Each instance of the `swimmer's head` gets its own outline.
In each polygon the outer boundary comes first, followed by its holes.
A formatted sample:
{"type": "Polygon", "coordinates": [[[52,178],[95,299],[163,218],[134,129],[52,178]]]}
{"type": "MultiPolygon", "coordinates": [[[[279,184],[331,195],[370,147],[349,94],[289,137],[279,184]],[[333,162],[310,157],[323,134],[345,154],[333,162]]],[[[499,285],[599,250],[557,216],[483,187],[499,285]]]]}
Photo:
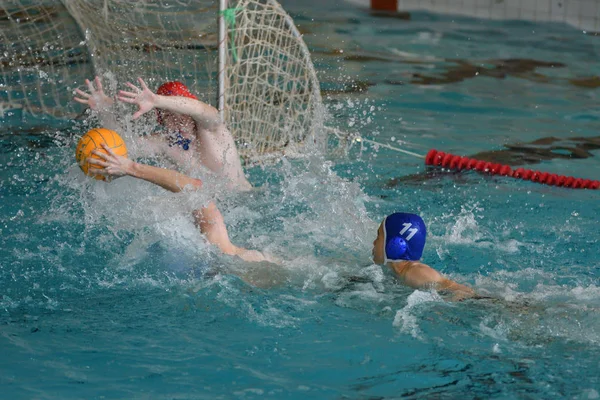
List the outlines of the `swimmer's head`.
{"type": "MultiPolygon", "coordinates": [[[[197,100],[197,97],[190,92],[186,85],[181,82],[177,81],[171,81],[163,84],[157,89],[156,94],[166,96],[172,96],[185,97],[197,100]]],[[[167,111],[156,109],[157,118],[157,122],[163,126],[171,116],[175,114],[167,111]]]]}
{"type": "Polygon", "coordinates": [[[378,236],[374,242],[373,255],[374,262],[378,264],[384,264],[395,261],[418,261],[422,255],[426,240],[426,228],[424,222],[418,215],[406,213],[395,213],[386,217],[381,224],[378,231],[378,236]]]}

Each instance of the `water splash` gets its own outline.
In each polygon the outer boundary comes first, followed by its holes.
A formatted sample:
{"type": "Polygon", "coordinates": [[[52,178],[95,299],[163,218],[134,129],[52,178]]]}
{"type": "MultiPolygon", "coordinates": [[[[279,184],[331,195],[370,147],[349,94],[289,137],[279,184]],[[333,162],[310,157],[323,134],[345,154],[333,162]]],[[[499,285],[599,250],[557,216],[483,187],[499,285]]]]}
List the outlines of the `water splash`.
{"type": "Polygon", "coordinates": [[[416,290],[407,297],[407,305],[401,309],[397,311],[392,324],[395,327],[400,328],[401,332],[409,334],[416,339],[424,340],[418,321],[422,314],[420,311],[424,304],[443,302],[442,298],[435,291],[424,291],[416,290]]]}

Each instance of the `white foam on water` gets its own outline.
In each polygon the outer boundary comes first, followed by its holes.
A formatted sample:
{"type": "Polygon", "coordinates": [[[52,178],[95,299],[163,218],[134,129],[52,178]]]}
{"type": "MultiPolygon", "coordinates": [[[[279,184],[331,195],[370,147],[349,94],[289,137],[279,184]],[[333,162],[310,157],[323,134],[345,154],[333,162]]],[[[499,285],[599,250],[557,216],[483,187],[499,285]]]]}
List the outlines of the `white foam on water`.
{"type": "Polygon", "coordinates": [[[449,253],[448,245],[457,245],[474,247],[478,248],[499,250],[505,253],[514,254],[519,252],[522,247],[529,246],[522,242],[511,237],[512,233],[511,229],[496,229],[492,231],[480,223],[485,217],[485,209],[477,203],[472,204],[461,205],[461,209],[457,216],[448,214],[436,219],[443,221],[450,220],[446,224],[446,231],[442,236],[430,235],[430,241],[432,245],[436,246],[436,251],[440,259],[444,259],[449,253]]]}
{"type": "Polygon", "coordinates": [[[589,400],[595,399],[593,400],[598,399],[600,398],[600,394],[599,393],[596,389],[592,388],[588,388],[583,390],[580,396],[576,397],[579,399],[591,399],[589,400]]]}
{"type": "Polygon", "coordinates": [[[371,282],[367,283],[356,284],[354,290],[346,290],[338,296],[335,302],[338,306],[352,308],[357,303],[362,305],[367,304],[378,304],[389,301],[394,297],[391,294],[385,293],[380,290],[371,282]]]}
{"type": "Polygon", "coordinates": [[[486,277],[477,277],[476,291],[504,301],[495,303],[494,307],[490,309],[491,314],[479,327],[484,334],[498,340],[504,337],[516,343],[535,345],[552,341],[558,338],[585,344],[600,345],[600,287],[592,283],[574,286],[560,283],[564,278],[555,273],[533,268],[525,268],[518,271],[498,271],[486,277]]]}
{"type": "Polygon", "coordinates": [[[408,334],[417,339],[423,339],[421,331],[418,322],[421,317],[419,313],[421,306],[424,304],[435,302],[443,302],[442,298],[435,292],[416,290],[408,296],[406,306],[396,312],[392,325],[400,329],[401,332],[408,334]]]}
{"type": "MultiPolygon", "coordinates": [[[[508,322],[501,320],[499,322],[495,316],[487,316],[482,319],[479,324],[479,331],[485,335],[495,340],[502,342],[509,342],[508,334],[510,333],[511,324],[507,323],[508,322]]],[[[497,342],[493,348],[495,349],[497,345],[499,349],[499,346],[497,342]]]]}
{"type": "Polygon", "coordinates": [[[271,300],[267,300],[266,304],[261,304],[259,307],[248,302],[244,303],[246,316],[251,320],[258,323],[259,325],[280,328],[295,327],[299,319],[291,315],[288,310],[282,310],[279,302],[271,300]]]}

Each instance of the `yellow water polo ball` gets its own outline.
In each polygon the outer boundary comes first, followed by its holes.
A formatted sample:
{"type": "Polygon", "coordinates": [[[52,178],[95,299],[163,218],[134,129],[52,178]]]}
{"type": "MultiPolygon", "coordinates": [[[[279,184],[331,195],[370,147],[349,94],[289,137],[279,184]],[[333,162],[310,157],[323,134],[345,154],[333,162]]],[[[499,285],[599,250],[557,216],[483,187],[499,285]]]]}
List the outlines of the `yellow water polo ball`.
{"type": "MultiPolygon", "coordinates": [[[[101,168],[86,161],[87,158],[94,158],[98,159],[101,158],[91,152],[97,149],[105,153],[107,153],[101,145],[103,142],[118,155],[127,157],[127,148],[123,139],[115,131],[104,128],[94,128],[81,137],[77,145],[75,156],[78,163],[83,172],[87,175],[92,175],[93,169],[101,168]]],[[[100,175],[94,175],[95,179],[101,180],[105,180],[105,177],[100,175]]]]}

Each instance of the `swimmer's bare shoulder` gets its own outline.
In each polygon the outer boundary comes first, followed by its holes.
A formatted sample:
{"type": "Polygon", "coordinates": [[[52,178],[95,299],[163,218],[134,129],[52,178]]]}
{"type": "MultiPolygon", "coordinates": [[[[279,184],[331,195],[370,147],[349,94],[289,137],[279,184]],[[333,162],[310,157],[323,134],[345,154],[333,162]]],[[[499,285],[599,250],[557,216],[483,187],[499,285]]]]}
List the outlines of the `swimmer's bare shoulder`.
{"type": "Polygon", "coordinates": [[[470,298],[476,295],[475,291],[469,287],[458,283],[452,280],[447,278],[428,265],[417,261],[402,261],[404,262],[391,263],[394,271],[405,285],[417,289],[434,289],[442,292],[446,292],[450,294],[453,301],[458,301],[470,298]]]}

